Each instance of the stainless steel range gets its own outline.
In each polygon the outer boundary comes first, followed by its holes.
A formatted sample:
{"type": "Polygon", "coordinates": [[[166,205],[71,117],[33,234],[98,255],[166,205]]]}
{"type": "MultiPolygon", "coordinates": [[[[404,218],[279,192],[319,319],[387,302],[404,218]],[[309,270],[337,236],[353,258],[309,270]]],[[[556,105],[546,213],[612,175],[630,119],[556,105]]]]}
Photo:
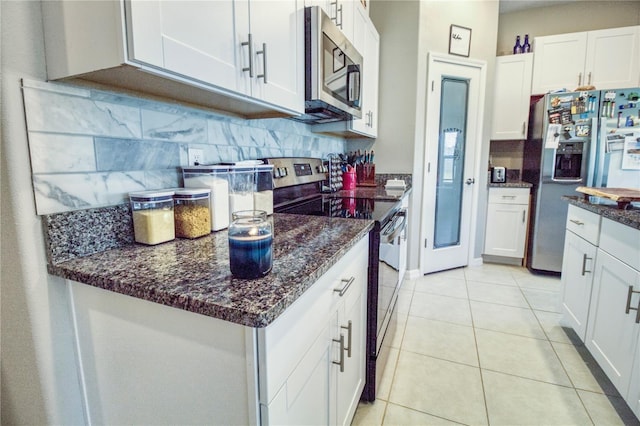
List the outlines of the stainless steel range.
{"type": "Polygon", "coordinates": [[[312,215],[374,220],[374,227],[370,234],[367,303],[367,339],[366,381],[362,397],[366,401],[374,401],[376,392],[396,329],[397,321],[397,301],[400,284],[399,268],[401,251],[400,246],[401,240],[406,238],[406,213],[401,207],[400,201],[394,201],[342,196],[337,192],[322,193],[323,188],[330,189],[334,186],[328,184],[329,165],[318,158],[287,158],[263,159],[274,166],[274,212],[281,213],[312,215]]]}

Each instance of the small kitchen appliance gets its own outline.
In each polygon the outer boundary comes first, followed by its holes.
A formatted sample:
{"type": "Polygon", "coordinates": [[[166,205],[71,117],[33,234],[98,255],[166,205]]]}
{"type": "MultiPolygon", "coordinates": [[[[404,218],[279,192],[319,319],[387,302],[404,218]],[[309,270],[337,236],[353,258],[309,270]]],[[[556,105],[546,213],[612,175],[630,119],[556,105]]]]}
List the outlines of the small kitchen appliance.
{"type": "Polygon", "coordinates": [[[361,80],[363,59],[361,54],[355,49],[344,34],[319,6],[305,7],[304,19],[305,35],[305,114],[291,118],[297,120],[312,124],[349,120],[362,117],[361,104],[361,80]]]}
{"type": "Polygon", "coordinates": [[[274,212],[279,213],[296,214],[374,220],[374,228],[370,231],[368,279],[367,289],[366,378],[362,399],[366,401],[374,401],[376,393],[391,347],[389,343],[393,340],[397,326],[397,301],[401,283],[399,267],[401,263],[401,254],[406,246],[406,230],[407,220],[406,213],[399,200],[382,200],[370,198],[357,198],[340,195],[349,191],[322,193],[323,184],[327,179],[327,168],[321,159],[311,158],[266,158],[265,162],[274,166],[274,170],[280,170],[279,177],[274,176],[274,212]],[[383,340],[388,343],[383,346],[383,340]]]}
{"type": "Polygon", "coordinates": [[[504,167],[492,167],[491,170],[491,182],[494,183],[505,183],[506,181],[506,168],[504,167]]]}

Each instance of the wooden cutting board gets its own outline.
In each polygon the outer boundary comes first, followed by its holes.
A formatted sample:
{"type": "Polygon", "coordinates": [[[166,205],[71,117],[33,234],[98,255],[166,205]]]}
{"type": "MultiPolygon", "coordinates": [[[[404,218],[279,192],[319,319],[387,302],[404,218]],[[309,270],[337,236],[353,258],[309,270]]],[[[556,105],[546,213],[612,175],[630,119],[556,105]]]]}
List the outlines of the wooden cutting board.
{"type": "Polygon", "coordinates": [[[588,196],[594,196],[609,199],[618,203],[618,208],[624,208],[631,202],[640,201],[640,190],[628,188],[606,188],[584,187],[578,187],[576,191],[584,194],[586,200],[588,200],[588,196]]]}

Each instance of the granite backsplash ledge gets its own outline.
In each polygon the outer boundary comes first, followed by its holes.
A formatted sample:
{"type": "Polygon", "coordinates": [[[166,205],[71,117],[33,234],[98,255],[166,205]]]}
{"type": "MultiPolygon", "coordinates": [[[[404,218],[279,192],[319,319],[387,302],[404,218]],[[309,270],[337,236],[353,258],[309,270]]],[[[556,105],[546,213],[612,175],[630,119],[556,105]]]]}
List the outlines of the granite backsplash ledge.
{"type": "Polygon", "coordinates": [[[129,204],[122,204],[114,206],[74,211],[42,216],[42,222],[47,252],[47,259],[50,264],[55,264],[105,251],[112,249],[121,248],[134,243],[133,222],[129,204]]]}

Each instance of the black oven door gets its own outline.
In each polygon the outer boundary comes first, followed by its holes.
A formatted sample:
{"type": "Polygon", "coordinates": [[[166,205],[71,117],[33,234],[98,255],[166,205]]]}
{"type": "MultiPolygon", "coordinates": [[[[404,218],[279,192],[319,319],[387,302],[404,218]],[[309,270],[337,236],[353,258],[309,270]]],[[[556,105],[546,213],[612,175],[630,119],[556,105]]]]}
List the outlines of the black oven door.
{"type": "Polygon", "coordinates": [[[389,326],[396,303],[400,286],[400,268],[401,252],[402,248],[401,243],[405,236],[407,223],[406,210],[402,209],[395,213],[391,220],[380,230],[379,267],[378,306],[377,331],[377,349],[376,353],[379,353],[384,339],[392,339],[394,333],[389,326]]]}

